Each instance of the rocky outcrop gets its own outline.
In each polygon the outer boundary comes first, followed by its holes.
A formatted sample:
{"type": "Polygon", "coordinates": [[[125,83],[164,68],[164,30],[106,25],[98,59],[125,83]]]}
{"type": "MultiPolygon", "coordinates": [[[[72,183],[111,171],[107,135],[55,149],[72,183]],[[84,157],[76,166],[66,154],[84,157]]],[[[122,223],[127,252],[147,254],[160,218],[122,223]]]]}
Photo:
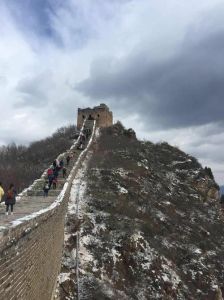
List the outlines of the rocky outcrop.
{"type": "Polygon", "coordinates": [[[218,203],[219,199],[220,199],[219,188],[217,184],[215,183],[213,179],[209,178],[209,176],[205,175],[196,179],[193,183],[194,186],[198,191],[201,197],[201,200],[204,201],[213,201],[213,200],[218,203]]]}

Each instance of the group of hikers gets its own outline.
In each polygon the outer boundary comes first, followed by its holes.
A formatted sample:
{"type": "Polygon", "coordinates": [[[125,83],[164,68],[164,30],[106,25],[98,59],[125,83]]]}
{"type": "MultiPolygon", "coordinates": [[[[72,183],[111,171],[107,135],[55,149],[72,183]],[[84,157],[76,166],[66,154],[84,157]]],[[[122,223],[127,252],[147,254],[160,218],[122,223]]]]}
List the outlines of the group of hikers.
{"type": "MultiPolygon", "coordinates": [[[[57,188],[58,178],[59,172],[62,171],[62,175],[64,179],[66,176],[67,170],[65,166],[64,167],[64,163],[63,159],[59,160],[60,159],[55,159],[51,167],[47,170],[47,179],[43,187],[44,194],[44,198],[48,196],[48,193],[51,188],[51,186],[54,190],[57,188]]],[[[78,146],[77,144],[77,149],[82,150],[84,149],[86,141],[89,136],[89,131],[86,131],[86,133],[81,132],[79,136],[80,136],[78,146]]],[[[66,158],[66,162],[68,167],[70,161],[73,157],[73,155],[69,154],[71,155],[68,154],[66,158]]]]}
{"type": "MultiPolygon", "coordinates": [[[[55,189],[57,188],[58,178],[59,172],[62,171],[62,175],[64,179],[65,178],[67,173],[67,169],[64,165],[64,160],[55,159],[53,162],[52,166],[47,170],[47,179],[44,184],[43,189],[44,197],[48,197],[48,193],[51,188],[55,189]]],[[[13,208],[16,202],[16,199],[17,193],[15,189],[14,184],[10,184],[8,188],[6,194],[3,188],[1,181],[0,183],[0,202],[4,201],[6,206],[6,210],[5,214],[7,215],[9,214],[13,215],[13,208]],[[10,207],[10,212],[9,210],[10,207]]],[[[91,134],[91,130],[89,129],[85,129],[85,133],[81,132],[80,135],[79,142],[77,145],[77,149],[82,150],[84,149],[86,141],[91,134]]],[[[68,166],[73,156],[72,154],[68,154],[66,157],[66,166],[68,166]]]]}
{"type": "MultiPolygon", "coordinates": [[[[59,162],[58,158],[53,161],[52,167],[50,167],[47,171],[47,179],[43,187],[44,194],[44,198],[48,196],[49,189],[50,190],[52,186],[54,190],[57,188],[58,178],[59,172],[62,171],[62,175],[64,179],[65,178],[67,173],[67,170],[65,166],[64,167],[64,162],[62,158],[59,162]]],[[[71,155],[67,155],[66,160],[66,161],[68,167],[69,163],[73,156],[71,155]]]]}
{"type": "MultiPolygon", "coordinates": [[[[66,176],[67,170],[65,166],[64,165],[64,161],[63,159],[59,160],[60,159],[55,159],[53,162],[52,166],[47,170],[47,180],[45,181],[43,189],[44,193],[44,197],[48,197],[48,193],[51,188],[52,187],[55,191],[57,187],[57,185],[59,172],[62,171],[62,175],[64,179],[66,176]]],[[[86,130],[85,134],[82,132],[80,132],[79,137],[79,142],[77,146],[77,149],[82,150],[85,148],[85,144],[87,139],[91,133],[91,131],[86,130]]],[[[67,166],[68,166],[70,161],[73,156],[70,154],[71,155],[67,155],[66,160],[67,166]]]]}

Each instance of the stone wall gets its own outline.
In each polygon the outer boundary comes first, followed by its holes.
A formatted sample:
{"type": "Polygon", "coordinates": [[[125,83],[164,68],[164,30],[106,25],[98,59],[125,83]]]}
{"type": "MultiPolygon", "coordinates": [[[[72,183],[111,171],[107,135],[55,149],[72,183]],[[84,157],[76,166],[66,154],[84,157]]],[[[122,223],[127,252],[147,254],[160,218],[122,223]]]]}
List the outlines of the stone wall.
{"type": "Polygon", "coordinates": [[[66,196],[61,204],[55,208],[36,218],[26,222],[26,224],[19,225],[12,229],[5,235],[1,241],[0,254],[0,299],[22,299],[50,300],[54,287],[56,278],[59,271],[62,251],[64,231],[64,218],[67,201],[66,196]]]}
{"type": "Polygon", "coordinates": [[[96,120],[96,123],[97,127],[107,127],[112,125],[113,123],[113,115],[111,111],[109,110],[108,106],[104,104],[100,104],[100,105],[93,108],[78,109],[77,124],[77,128],[81,128],[85,119],[92,119],[96,120]]]}
{"type": "MultiPolygon", "coordinates": [[[[51,300],[54,293],[57,277],[60,269],[64,238],[64,224],[68,200],[69,200],[72,183],[79,168],[86,155],[91,142],[90,141],[87,148],[81,153],[72,170],[62,191],[53,204],[49,208],[39,212],[36,215],[25,218],[22,222],[18,220],[18,224],[3,231],[0,237],[0,299],[9,300],[51,300]]],[[[95,132],[95,126],[94,124],[93,136],[95,132]]]]}

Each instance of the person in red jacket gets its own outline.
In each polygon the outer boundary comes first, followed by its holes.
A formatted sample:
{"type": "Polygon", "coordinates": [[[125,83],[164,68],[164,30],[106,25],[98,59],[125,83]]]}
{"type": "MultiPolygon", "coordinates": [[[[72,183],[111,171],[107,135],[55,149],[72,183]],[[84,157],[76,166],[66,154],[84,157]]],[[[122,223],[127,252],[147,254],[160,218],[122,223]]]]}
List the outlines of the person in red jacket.
{"type": "Polygon", "coordinates": [[[50,167],[47,171],[48,181],[49,185],[49,189],[50,189],[53,181],[54,175],[54,170],[51,168],[50,167]]]}
{"type": "Polygon", "coordinates": [[[47,171],[48,178],[53,175],[53,169],[51,168],[50,167],[47,171]]]}

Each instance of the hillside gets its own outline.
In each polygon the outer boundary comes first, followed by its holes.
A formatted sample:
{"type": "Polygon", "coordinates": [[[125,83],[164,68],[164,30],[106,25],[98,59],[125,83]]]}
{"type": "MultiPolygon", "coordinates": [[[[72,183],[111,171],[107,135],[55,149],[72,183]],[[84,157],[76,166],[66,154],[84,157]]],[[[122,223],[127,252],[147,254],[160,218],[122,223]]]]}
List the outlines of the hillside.
{"type": "Polygon", "coordinates": [[[196,299],[211,300],[220,299],[221,289],[224,293],[224,273],[223,269],[224,261],[224,229],[219,209],[218,192],[218,186],[202,167],[195,158],[166,143],[156,144],[138,141],[133,130],[125,130],[119,122],[118,124],[102,130],[91,159],[82,186],[82,192],[79,196],[80,214],[82,219],[77,223],[71,211],[68,215],[67,225],[70,229],[70,235],[66,234],[66,245],[62,271],[69,276],[62,280],[61,289],[61,299],[73,299],[76,292],[76,278],[73,261],[76,244],[76,231],[80,226],[80,252],[79,293],[80,299],[140,299],[196,299]]]}
{"type": "Polygon", "coordinates": [[[6,146],[0,147],[0,180],[3,184],[4,189],[7,189],[10,183],[14,183],[18,193],[30,185],[36,178],[39,178],[42,173],[52,162],[60,153],[62,153],[70,147],[72,143],[72,136],[74,138],[75,126],[69,126],[67,127],[63,127],[59,129],[51,136],[39,141],[34,142],[27,146],[13,144],[6,146]]]}

